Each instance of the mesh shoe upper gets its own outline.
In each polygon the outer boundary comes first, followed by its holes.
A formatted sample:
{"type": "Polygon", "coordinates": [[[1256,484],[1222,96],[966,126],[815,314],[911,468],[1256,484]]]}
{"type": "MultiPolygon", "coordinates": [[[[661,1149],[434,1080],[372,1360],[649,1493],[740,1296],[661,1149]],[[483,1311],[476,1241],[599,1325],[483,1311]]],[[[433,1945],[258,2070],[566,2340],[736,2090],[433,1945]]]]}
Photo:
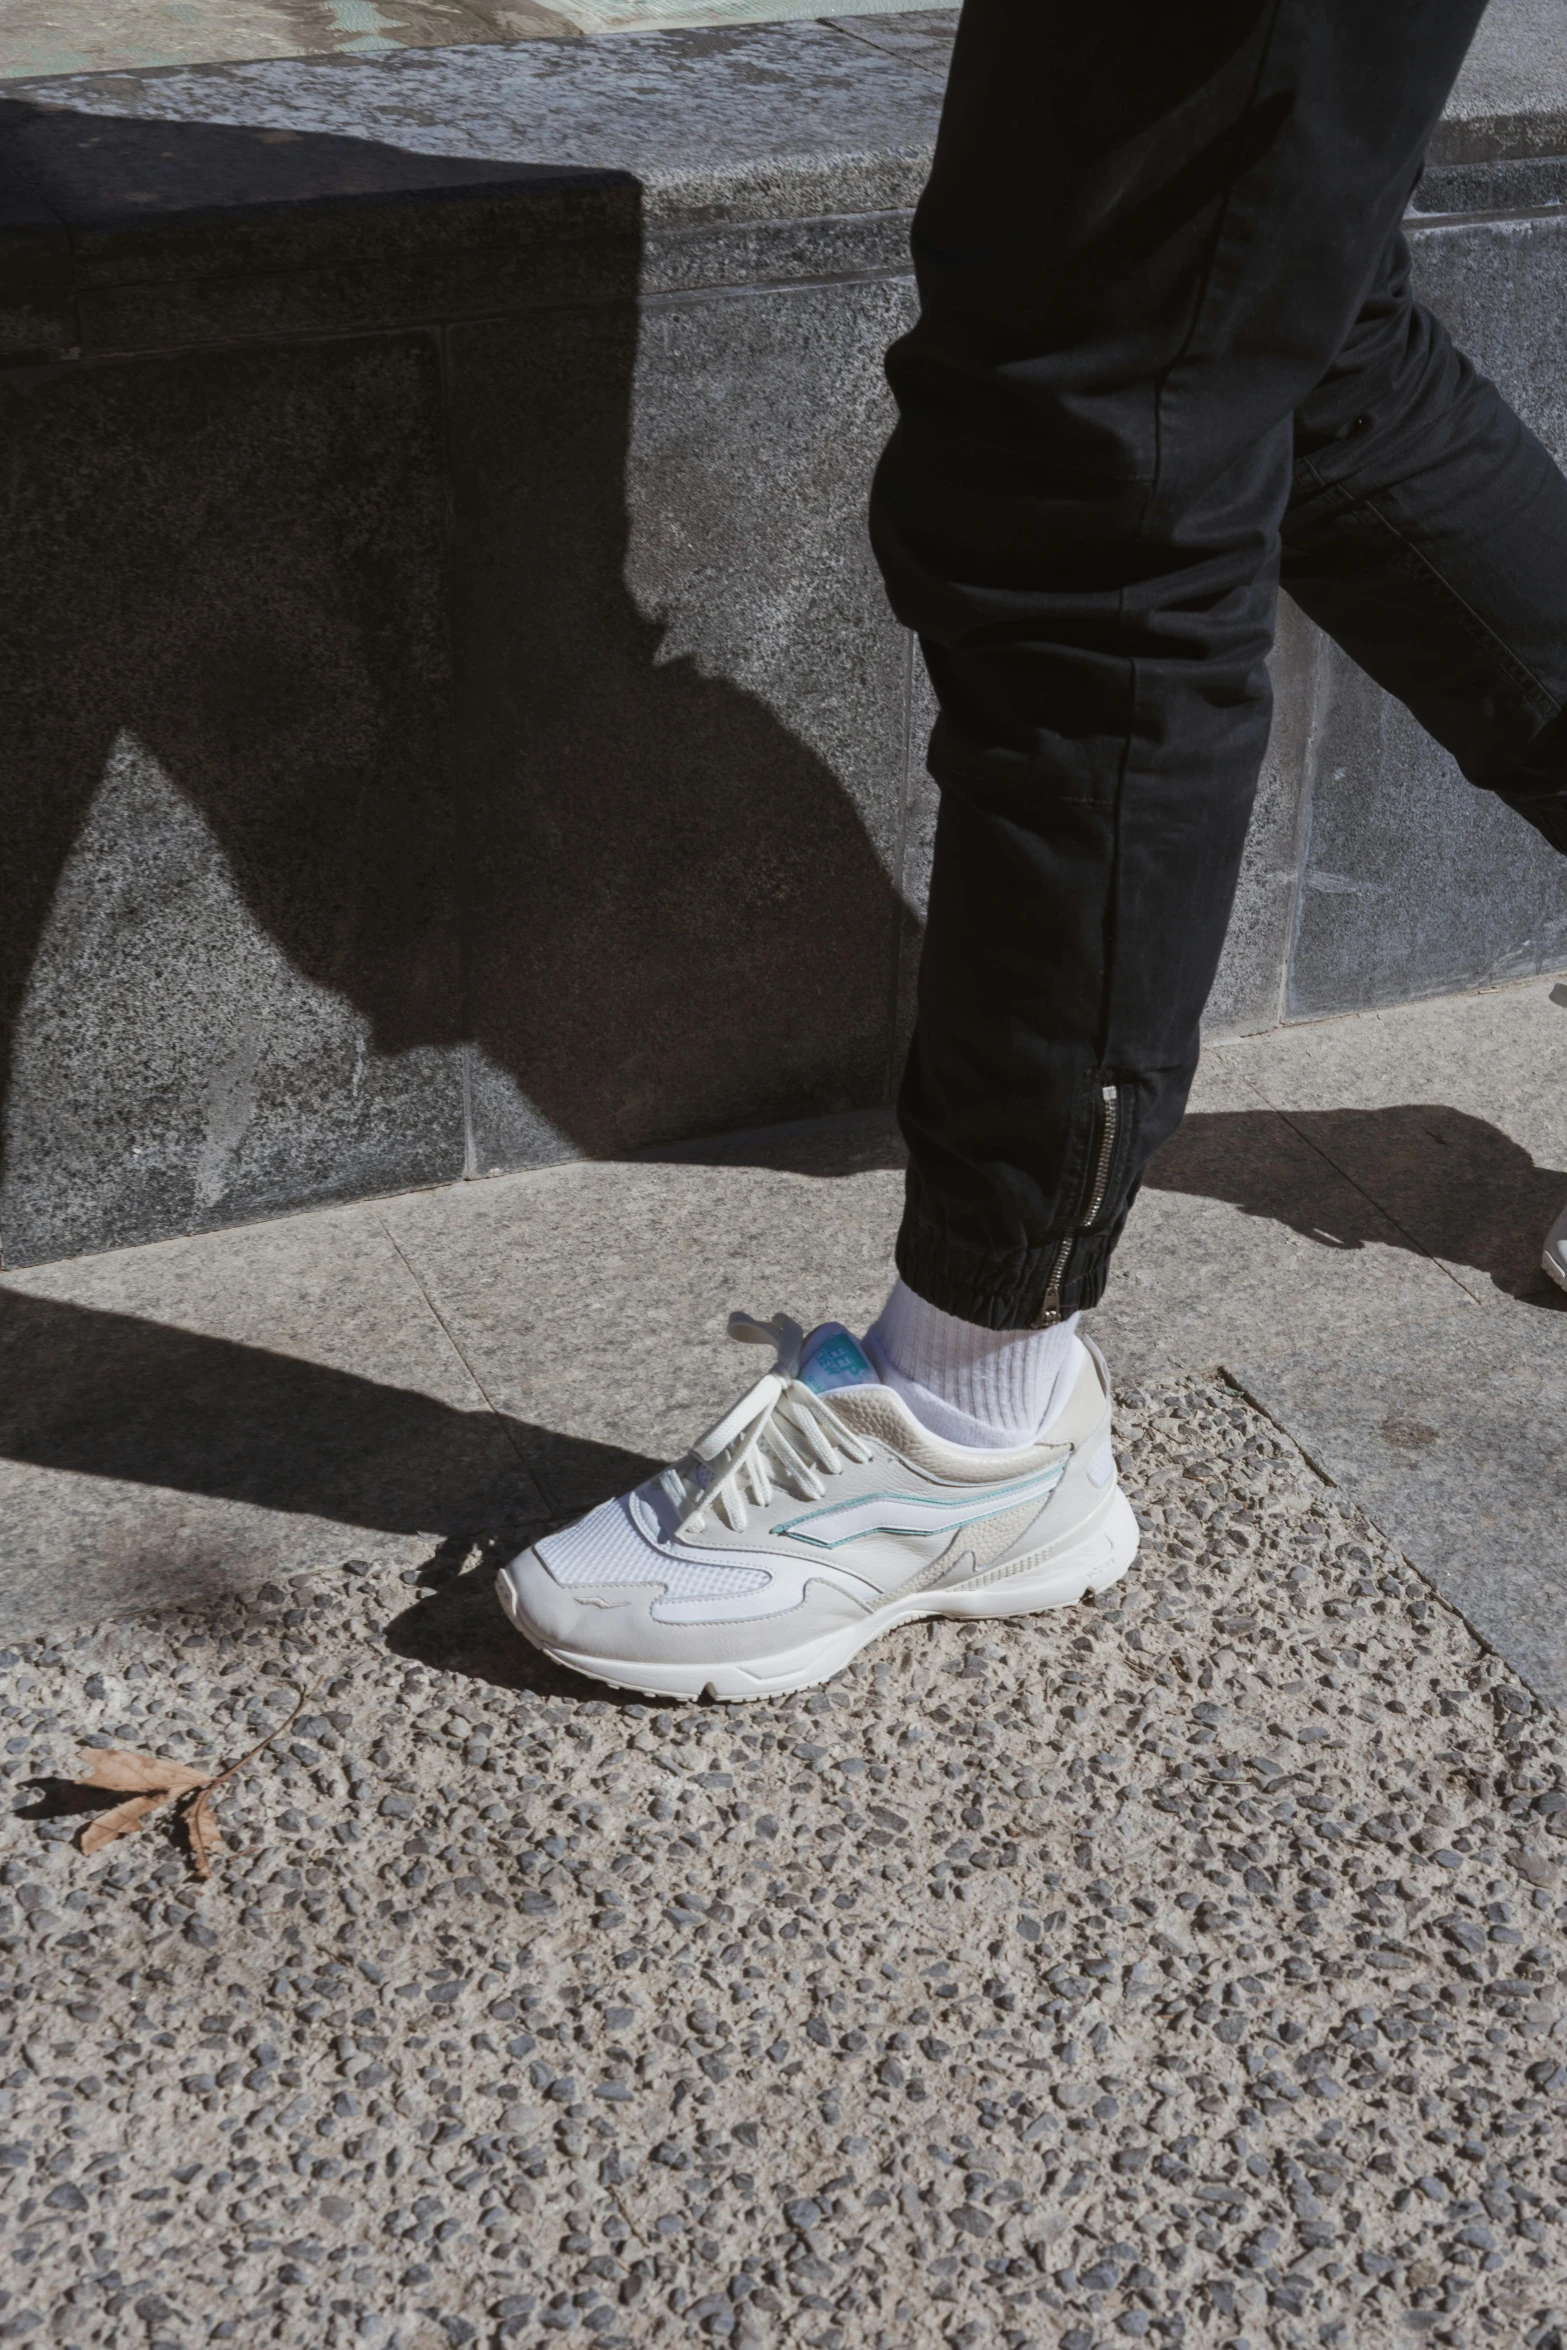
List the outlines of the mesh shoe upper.
{"type": "Polygon", "coordinates": [[[633,1512],[641,1492],[600,1505],[583,1519],[536,1546],[556,1581],[568,1587],[660,1583],[669,1597],[683,1600],[734,1595],[738,1591],[764,1588],[769,1580],[767,1570],[702,1558],[696,1546],[660,1548],[651,1542],[633,1512]]]}

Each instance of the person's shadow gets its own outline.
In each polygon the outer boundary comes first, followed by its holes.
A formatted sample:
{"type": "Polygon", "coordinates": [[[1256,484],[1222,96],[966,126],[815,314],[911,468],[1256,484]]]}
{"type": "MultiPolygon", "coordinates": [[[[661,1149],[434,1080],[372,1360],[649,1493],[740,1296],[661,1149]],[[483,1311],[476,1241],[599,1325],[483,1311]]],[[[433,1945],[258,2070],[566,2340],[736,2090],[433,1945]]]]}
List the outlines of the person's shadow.
{"type": "Polygon", "coordinates": [[[1356,1251],[1369,1245],[1401,1246],[1480,1273],[1506,1294],[1544,1308],[1567,1309],[1567,1297],[1541,1269],[1544,1236],[1567,1206],[1567,1172],[1537,1164],[1529,1151],[1481,1117],[1440,1104],[1400,1104],[1367,1110],[1277,1111],[1266,1109],[1192,1114],[1155,1155],[1144,1179],[1151,1189],[1222,1200],[1251,1216],[1280,1222],[1327,1249],[1356,1251]],[[1309,1148],[1309,1160],[1293,1145],[1281,1147],[1291,1135],[1309,1148]]]}
{"type": "MultiPolygon", "coordinates": [[[[0,376],[8,555],[0,595],[0,1090],[25,1007],[27,1062],[7,1126],[6,1261],[40,1260],[462,1170],[462,1075],[481,1168],[561,1149],[605,1155],[887,1098],[898,965],[914,931],[862,811],[896,837],[904,727],[890,724],[888,776],[836,769],[721,661],[672,645],[660,612],[723,614],[725,574],[761,601],[729,634],[762,647],[793,625],[818,706],[864,691],[879,662],[905,692],[905,653],[851,516],[879,429],[868,413],[859,444],[835,410],[726,414],[772,395],[768,359],[724,387],[701,308],[645,316],[642,190],[626,173],[476,164],[337,137],[75,113],[0,100],[0,342],[96,346],[89,358],[10,365],[0,376]],[[147,1040],[231,1016],[250,1124],[223,1185],[200,1190],[201,1105],[147,1040]],[[358,1016],[372,1051],[309,1035],[243,944],[245,920],[305,981],[358,1016]],[[647,517],[686,516],[700,543],[648,547],[647,517]],[[183,864],[192,842],[225,872],[216,894],[183,864]],[[706,412],[681,413],[682,386],[706,388],[706,412]],[[651,331],[669,364],[638,370],[651,331]]],[[[434,1539],[438,1577],[646,1475],[648,1460],[272,1352],[11,1289],[0,1290],[0,1454],[41,1471],[226,1500],[357,1529],[434,1539]]],[[[165,1560],[157,1516],[106,1535],[127,1591],[199,1600],[221,1576],[222,1524],[165,1560]]],[[[470,1645],[522,1665],[489,1601],[470,1645]]],[[[428,1641],[460,1594],[416,1619],[428,1641]]]]}
{"type": "Polygon", "coordinates": [[[13,236],[0,294],[46,307],[51,268],[91,334],[167,343],[0,376],[7,510],[0,752],[0,1064],[26,1004],[28,1068],[11,1126],[6,1261],[21,1264],[462,1172],[464,1082],[480,1171],[572,1150],[593,1156],[887,1099],[898,957],[912,926],[883,862],[903,781],[902,727],[888,723],[888,774],[839,776],[761,691],[670,645],[664,611],[723,617],[726,577],[757,605],[728,634],[765,650],[792,608],[802,706],[871,691],[878,663],[903,682],[903,651],[852,517],[879,429],[867,416],[862,448],[816,406],[742,417],[766,392],[698,347],[711,317],[644,311],[641,188],[625,173],[470,164],[337,137],[69,114],[0,102],[0,216],[33,208],[35,237],[13,236]],[[253,1002],[161,832],[171,796],[197,813],[248,916],[298,975],[353,1009],[369,1037],[312,1035],[260,971],[253,1002]],[[199,1162],[203,1106],[146,1043],[200,1017],[206,986],[237,990],[231,1092],[244,1134],[218,1179],[199,1162]],[[113,852],[59,899],[60,879],[108,778],[115,800],[113,852]],[[57,965],[27,994],[52,908],[57,965]],[[409,326],[392,325],[402,270],[420,289],[409,326]],[[638,468],[641,542],[632,550],[627,466],[638,468]],[[651,331],[674,357],[639,372],[639,344],[651,331]],[[436,186],[452,200],[437,213],[409,201],[436,186]],[[501,314],[468,316],[493,280],[501,314]],[[249,243],[255,281],[226,282],[249,243]],[[169,951],[137,958],[138,925],[169,951]]]}

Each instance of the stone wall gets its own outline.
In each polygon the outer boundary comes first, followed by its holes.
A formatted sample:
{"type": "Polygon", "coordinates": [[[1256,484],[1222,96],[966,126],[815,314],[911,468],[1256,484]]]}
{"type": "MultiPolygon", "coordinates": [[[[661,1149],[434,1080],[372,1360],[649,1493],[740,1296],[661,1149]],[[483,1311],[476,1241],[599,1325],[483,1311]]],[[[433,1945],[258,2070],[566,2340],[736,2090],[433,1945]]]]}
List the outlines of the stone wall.
{"type": "MultiPolygon", "coordinates": [[[[906,230],[939,110],[946,24],[898,18],[13,84],[0,112],[0,444],[5,450],[4,1017],[12,1040],[0,1235],[13,1265],[579,1153],[613,1153],[885,1099],[905,1033],[931,820],[923,675],[885,607],[864,535],[865,484],[888,423],[880,356],[912,314],[906,230]]],[[[1278,722],[1212,1025],[1250,1029],[1567,963],[1567,883],[1527,829],[1457,781],[1431,745],[1295,617],[1284,616],[1278,722]]],[[[1415,234],[1429,297],[1560,454],[1567,453],[1567,227],[1557,133],[1521,78],[1482,77],[1445,126],[1415,234]]]]}

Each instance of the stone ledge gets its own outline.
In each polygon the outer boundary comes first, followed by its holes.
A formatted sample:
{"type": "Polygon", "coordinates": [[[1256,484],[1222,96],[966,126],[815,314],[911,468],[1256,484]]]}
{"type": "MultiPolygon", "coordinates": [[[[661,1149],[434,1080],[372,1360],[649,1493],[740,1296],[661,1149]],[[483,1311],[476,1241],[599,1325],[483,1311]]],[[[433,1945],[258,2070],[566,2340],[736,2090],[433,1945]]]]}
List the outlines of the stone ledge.
{"type": "MultiPolygon", "coordinates": [[[[7,101],[126,121],[223,125],[249,132],[358,141],[385,158],[403,155],[412,193],[449,165],[459,185],[478,167],[510,177],[537,170],[634,176],[650,221],[683,225],[912,205],[927,167],[941,100],[940,77],[836,26],[810,22],[719,31],[632,35],[599,41],[543,41],[8,84],[7,101]]],[[[143,192],[123,188],[117,159],[105,153],[95,165],[77,162],[74,177],[89,200],[95,230],[130,221],[143,192]]],[[[256,201],[269,200],[268,178],[291,168],[277,141],[256,137],[256,201]]],[[[158,209],[171,219],[192,207],[193,198],[172,176],[153,192],[158,209]]],[[[219,196],[223,210],[251,200],[249,190],[219,196]]],[[[210,190],[193,201],[210,210],[210,190]]]]}
{"type": "MultiPolygon", "coordinates": [[[[906,267],[905,221],[929,167],[952,15],[937,12],[582,41],[538,41],[11,83],[0,105],[0,346],[10,358],[140,349],[409,322],[644,293],[870,274],[906,267]]],[[[1516,3],[1489,16],[1434,142],[1421,209],[1463,213],[1559,204],[1567,188],[1567,73],[1549,38],[1554,9],[1516,3]]]]}
{"type": "Polygon", "coordinates": [[[140,349],[408,323],[689,287],[850,275],[907,267],[906,219],[927,171],[942,87],[933,72],[829,25],[801,25],[430,51],[15,84],[0,102],[0,345],[11,358],[140,349]]]}
{"type": "MultiPolygon", "coordinates": [[[[13,82],[0,104],[8,289],[24,320],[50,320],[44,348],[131,348],[330,322],[394,322],[448,307],[460,316],[485,297],[462,280],[511,268],[502,301],[567,301],[625,288],[624,236],[648,241],[648,290],[691,281],[691,260],[669,238],[707,232],[701,284],[887,267],[898,240],[886,232],[873,254],[800,261],[786,251],[805,222],[832,223],[908,213],[928,171],[954,14],[936,12],[591,40],[549,40],[13,82]],[[337,270],[358,274],[296,289],[301,309],[283,320],[277,281],[337,270]],[[209,318],[149,291],[179,284],[207,286],[209,318]],[[238,301],[211,281],[274,280],[271,301],[238,301]],[[146,321],[126,301],[133,287],[149,290],[146,321]],[[745,229],[729,246],[712,232],[745,229]],[[414,279],[392,290],[388,270],[414,279]]],[[[1567,59],[1555,0],[1513,0],[1490,11],[1434,140],[1421,208],[1469,211],[1560,202],[1567,145],[1567,59]]],[[[8,345],[28,349],[28,326],[18,322],[8,345]]]]}
{"type": "Polygon", "coordinates": [[[1427,167],[1418,185],[1410,217],[1417,221],[1433,217],[1473,217],[1484,214],[1558,211],[1567,206],[1567,157],[1567,153],[1526,159],[1506,159],[1475,163],[1427,167]]]}
{"type": "Polygon", "coordinates": [[[1567,10],[1560,0],[1491,0],[1431,145],[1430,160],[1436,165],[1567,155],[1567,10]]]}

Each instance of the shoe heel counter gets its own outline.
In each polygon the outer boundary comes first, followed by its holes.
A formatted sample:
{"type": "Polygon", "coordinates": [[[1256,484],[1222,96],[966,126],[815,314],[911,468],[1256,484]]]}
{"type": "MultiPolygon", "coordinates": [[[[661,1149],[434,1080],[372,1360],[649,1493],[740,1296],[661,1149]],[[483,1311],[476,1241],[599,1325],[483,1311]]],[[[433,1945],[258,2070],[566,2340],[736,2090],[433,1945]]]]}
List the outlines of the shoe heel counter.
{"type": "Polygon", "coordinates": [[[1110,1385],[1103,1358],[1091,1341],[1081,1340],[1085,1359],[1070,1397],[1044,1433],[1044,1442],[1071,1445],[1075,1451],[1094,1441],[1103,1423],[1107,1428],[1111,1409],[1110,1385]]]}
{"type": "Polygon", "coordinates": [[[1073,1531],[1102,1512],[1118,1489],[1118,1470],[1112,1445],[1112,1401],[1102,1359],[1095,1348],[1066,1410],[1075,1415],[1081,1410],[1074,1447],[1062,1477],[1028,1527],[1009,1544],[1006,1552],[988,1564],[991,1569],[1046,1546],[1070,1539],[1073,1531]]]}

